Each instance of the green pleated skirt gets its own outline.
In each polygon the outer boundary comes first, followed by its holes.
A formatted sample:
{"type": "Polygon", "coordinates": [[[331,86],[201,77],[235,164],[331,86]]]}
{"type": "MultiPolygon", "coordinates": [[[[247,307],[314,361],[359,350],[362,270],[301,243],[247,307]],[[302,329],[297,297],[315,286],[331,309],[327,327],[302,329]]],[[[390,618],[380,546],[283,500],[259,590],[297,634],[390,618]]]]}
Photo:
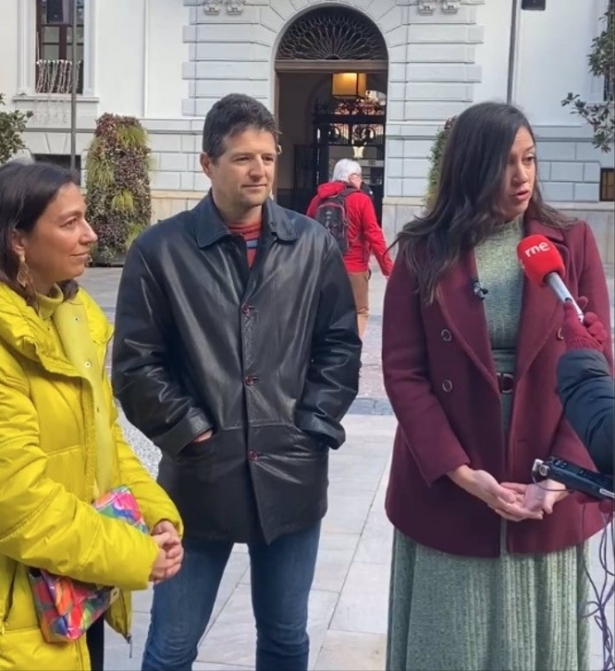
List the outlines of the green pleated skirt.
{"type": "Polygon", "coordinates": [[[397,531],[394,536],[388,631],[387,671],[589,671],[589,620],[580,616],[588,595],[588,582],[584,570],[585,553],[583,546],[543,555],[504,555],[498,559],[483,559],[454,556],[421,546],[397,531]]]}

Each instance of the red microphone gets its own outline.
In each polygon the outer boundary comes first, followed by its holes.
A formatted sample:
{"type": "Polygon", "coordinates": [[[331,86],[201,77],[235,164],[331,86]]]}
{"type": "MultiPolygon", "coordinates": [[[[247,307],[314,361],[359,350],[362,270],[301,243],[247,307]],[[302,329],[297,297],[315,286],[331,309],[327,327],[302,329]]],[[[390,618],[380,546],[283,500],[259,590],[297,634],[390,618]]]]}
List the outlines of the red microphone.
{"type": "Polygon", "coordinates": [[[565,269],[562,257],[556,247],[543,235],[535,234],[522,239],[518,245],[517,254],[523,270],[530,281],[540,286],[548,285],[562,302],[572,302],[581,323],[583,323],[584,315],[563,281],[565,274],[565,269]]]}

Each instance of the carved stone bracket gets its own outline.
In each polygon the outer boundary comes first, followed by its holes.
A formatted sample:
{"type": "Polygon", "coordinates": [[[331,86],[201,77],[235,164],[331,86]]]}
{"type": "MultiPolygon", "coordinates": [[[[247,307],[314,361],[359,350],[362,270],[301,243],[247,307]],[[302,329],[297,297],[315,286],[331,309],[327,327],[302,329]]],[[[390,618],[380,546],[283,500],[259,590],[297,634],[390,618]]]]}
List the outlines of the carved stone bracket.
{"type": "Polygon", "coordinates": [[[227,0],[226,6],[227,10],[227,13],[236,15],[242,13],[245,5],[245,0],[239,0],[229,1],[227,0]]]}
{"type": "Polygon", "coordinates": [[[223,3],[223,0],[206,0],[203,4],[203,9],[204,13],[211,15],[215,15],[219,14],[221,7],[223,3]]]}
{"type": "Polygon", "coordinates": [[[234,15],[238,15],[242,13],[244,8],[245,0],[204,0],[203,5],[203,11],[209,15],[217,15],[220,13],[222,6],[225,6],[228,14],[234,15]]]}
{"type": "Polygon", "coordinates": [[[442,0],[442,11],[445,13],[457,13],[459,9],[460,0],[442,0]]]}
{"type": "Polygon", "coordinates": [[[435,0],[418,0],[418,12],[421,14],[433,14],[435,10],[435,0]]]}

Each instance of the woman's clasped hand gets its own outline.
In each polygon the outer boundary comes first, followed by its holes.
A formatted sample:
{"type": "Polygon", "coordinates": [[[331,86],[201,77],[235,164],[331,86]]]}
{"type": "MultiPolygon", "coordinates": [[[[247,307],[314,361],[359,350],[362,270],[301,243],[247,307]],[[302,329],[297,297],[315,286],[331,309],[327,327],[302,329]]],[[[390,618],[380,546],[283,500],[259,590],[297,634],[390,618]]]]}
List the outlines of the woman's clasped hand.
{"type": "Polygon", "coordinates": [[[181,567],[184,552],[180,537],[174,525],[169,520],[163,520],[154,527],[151,535],[159,547],[159,551],[150,576],[150,581],[156,584],[174,577],[178,572],[181,567]]]}
{"type": "Polygon", "coordinates": [[[467,492],[483,501],[495,512],[507,521],[518,522],[525,520],[542,520],[545,514],[551,514],[556,503],[567,496],[567,492],[564,486],[551,480],[546,480],[540,483],[525,484],[519,483],[500,483],[490,474],[483,470],[475,470],[466,465],[453,470],[449,475],[452,481],[467,492]]]}

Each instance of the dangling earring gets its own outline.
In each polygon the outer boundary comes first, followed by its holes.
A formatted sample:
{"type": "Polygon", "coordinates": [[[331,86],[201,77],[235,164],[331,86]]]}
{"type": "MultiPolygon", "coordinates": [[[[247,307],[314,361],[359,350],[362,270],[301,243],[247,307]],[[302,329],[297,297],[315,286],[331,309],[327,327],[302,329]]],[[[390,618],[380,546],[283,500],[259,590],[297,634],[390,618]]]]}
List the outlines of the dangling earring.
{"type": "Polygon", "coordinates": [[[23,252],[19,252],[19,266],[17,274],[17,282],[23,289],[27,289],[30,285],[30,276],[28,267],[23,252]]]}

